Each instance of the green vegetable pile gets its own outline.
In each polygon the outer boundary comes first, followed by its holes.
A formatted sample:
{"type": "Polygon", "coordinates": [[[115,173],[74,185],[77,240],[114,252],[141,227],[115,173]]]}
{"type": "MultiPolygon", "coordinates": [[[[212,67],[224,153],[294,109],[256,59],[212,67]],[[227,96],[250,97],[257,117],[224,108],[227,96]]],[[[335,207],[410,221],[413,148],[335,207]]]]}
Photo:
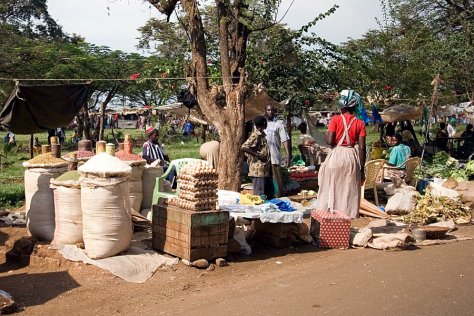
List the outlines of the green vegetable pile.
{"type": "Polygon", "coordinates": [[[470,161],[463,165],[459,163],[457,159],[450,157],[445,151],[440,151],[433,156],[431,163],[426,163],[420,170],[419,166],[415,172],[415,176],[421,179],[425,176],[433,178],[433,177],[444,178],[454,178],[457,182],[463,181],[467,181],[470,176],[474,176],[474,161],[470,161]]]}

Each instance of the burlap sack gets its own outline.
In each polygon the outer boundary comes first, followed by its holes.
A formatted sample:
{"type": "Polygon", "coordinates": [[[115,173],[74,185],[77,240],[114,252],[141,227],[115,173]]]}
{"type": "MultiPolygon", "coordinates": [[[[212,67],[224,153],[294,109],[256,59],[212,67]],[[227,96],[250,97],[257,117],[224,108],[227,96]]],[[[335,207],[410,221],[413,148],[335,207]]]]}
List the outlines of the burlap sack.
{"type": "Polygon", "coordinates": [[[45,167],[37,168],[31,167],[26,170],[24,175],[25,187],[25,197],[26,213],[27,229],[31,235],[43,240],[49,241],[53,240],[55,227],[55,212],[53,191],[50,187],[50,180],[55,178],[67,171],[67,167],[49,167],[51,168],[45,167]]]}

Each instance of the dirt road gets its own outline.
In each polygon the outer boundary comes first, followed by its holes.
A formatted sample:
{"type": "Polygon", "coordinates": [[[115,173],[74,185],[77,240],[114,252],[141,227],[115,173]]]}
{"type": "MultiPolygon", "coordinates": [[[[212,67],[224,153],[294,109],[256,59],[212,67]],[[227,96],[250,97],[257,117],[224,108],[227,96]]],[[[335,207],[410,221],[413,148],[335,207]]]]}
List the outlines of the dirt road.
{"type": "MultiPolygon", "coordinates": [[[[242,314],[265,315],[348,315],[472,315],[472,295],[474,291],[474,240],[410,250],[389,252],[365,249],[337,250],[317,250],[312,246],[282,250],[254,248],[255,255],[237,258],[224,268],[216,267],[214,271],[199,270],[187,267],[180,263],[177,267],[158,270],[152,278],[144,284],[131,284],[95,267],[72,263],[68,270],[33,267],[20,268],[0,263],[0,288],[12,294],[22,310],[19,315],[141,315],[174,314],[197,315],[221,314],[234,315],[242,314]]],[[[466,227],[467,232],[473,236],[474,227],[466,227]]]]}

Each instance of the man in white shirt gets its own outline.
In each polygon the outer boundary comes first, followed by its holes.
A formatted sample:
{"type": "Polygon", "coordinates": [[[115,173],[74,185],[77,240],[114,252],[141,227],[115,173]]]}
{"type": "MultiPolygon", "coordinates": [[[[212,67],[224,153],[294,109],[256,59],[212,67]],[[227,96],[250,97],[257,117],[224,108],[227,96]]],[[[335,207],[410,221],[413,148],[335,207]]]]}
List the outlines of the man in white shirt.
{"type": "Polygon", "coordinates": [[[277,197],[283,196],[284,192],[284,189],[281,176],[280,166],[282,161],[281,150],[281,144],[284,144],[286,155],[286,161],[285,163],[286,167],[290,167],[292,156],[289,144],[289,137],[284,124],[281,120],[278,120],[276,116],[278,110],[272,105],[266,105],[265,116],[267,119],[267,128],[263,131],[265,132],[270,151],[271,162],[272,166],[272,176],[278,187],[278,192],[274,195],[277,197]]]}
{"type": "Polygon", "coordinates": [[[456,133],[456,131],[454,127],[449,123],[447,125],[447,130],[449,137],[454,137],[456,133]]]}

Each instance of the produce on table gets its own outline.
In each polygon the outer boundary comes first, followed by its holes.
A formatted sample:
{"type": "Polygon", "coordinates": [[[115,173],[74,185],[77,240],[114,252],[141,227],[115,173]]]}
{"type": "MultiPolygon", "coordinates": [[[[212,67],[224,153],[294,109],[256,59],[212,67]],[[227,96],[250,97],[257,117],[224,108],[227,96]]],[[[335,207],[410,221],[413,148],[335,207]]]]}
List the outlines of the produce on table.
{"type": "Polygon", "coordinates": [[[438,198],[432,196],[428,191],[425,195],[419,198],[414,211],[407,215],[402,217],[403,222],[420,224],[424,225],[441,221],[453,220],[457,223],[468,223],[471,219],[471,215],[470,208],[466,205],[459,201],[442,196],[438,198]]]}
{"type": "Polygon", "coordinates": [[[316,172],[313,166],[313,168],[302,166],[293,166],[289,168],[290,176],[290,180],[300,181],[312,179],[317,179],[318,174],[317,170],[316,172]]]}
{"type": "Polygon", "coordinates": [[[424,178],[426,176],[431,178],[435,177],[442,178],[452,178],[459,182],[468,180],[470,176],[474,176],[474,161],[470,161],[463,165],[459,163],[457,159],[450,157],[445,151],[440,151],[434,155],[431,163],[426,163],[422,168],[418,167],[415,171],[415,175],[420,179],[424,178]]]}

